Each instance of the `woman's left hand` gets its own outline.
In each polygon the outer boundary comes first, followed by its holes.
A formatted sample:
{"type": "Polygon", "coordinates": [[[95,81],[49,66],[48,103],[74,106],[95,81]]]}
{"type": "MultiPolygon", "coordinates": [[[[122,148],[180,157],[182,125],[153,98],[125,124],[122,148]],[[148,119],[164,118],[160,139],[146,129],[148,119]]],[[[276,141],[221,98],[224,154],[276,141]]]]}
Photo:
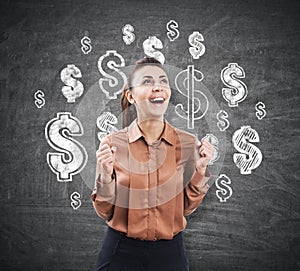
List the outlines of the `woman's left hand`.
{"type": "Polygon", "coordinates": [[[212,158],[214,153],[214,149],[213,145],[208,142],[207,139],[202,139],[200,143],[199,141],[196,146],[196,168],[198,172],[204,174],[207,166],[209,162],[212,158]]]}

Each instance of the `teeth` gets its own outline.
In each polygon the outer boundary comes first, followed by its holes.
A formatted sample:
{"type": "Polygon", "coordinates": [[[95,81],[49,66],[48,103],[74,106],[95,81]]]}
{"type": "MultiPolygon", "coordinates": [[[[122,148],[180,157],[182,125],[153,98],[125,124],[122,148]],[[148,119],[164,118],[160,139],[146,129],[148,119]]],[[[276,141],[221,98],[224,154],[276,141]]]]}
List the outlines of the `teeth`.
{"type": "Polygon", "coordinates": [[[150,102],[157,103],[163,103],[164,102],[164,98],[160,97],[156,97],[158,98],[154,98],[150,99],[150,102]]]}

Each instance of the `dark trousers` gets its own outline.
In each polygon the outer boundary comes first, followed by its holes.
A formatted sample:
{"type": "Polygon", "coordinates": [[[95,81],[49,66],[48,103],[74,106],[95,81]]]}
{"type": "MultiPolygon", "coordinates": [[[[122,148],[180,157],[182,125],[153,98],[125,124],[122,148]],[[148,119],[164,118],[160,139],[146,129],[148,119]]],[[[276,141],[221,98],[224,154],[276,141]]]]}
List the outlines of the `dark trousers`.
{"type": "Polygon", "coordinates": [[[177,234],[172,240],[168,240],[146,241],[129,238],[117,232],[109,226],[103,242],[96,266],[95,271],[189,271],[189,265],[184,245],[182,233],[177,234]]]}

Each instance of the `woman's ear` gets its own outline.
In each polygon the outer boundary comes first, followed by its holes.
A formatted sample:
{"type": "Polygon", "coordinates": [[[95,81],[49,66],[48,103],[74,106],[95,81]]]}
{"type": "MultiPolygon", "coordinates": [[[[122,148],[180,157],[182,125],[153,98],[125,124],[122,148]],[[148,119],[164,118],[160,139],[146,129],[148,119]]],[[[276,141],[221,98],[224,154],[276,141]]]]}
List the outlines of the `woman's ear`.
{"type": "Polygon", "coordinates": [[[132,94],[132,91],[128,90],[127,90],[125,94],[125,95],[127,99],[130,104],[134,104],[135,102],[135,100],[132,94]]]}

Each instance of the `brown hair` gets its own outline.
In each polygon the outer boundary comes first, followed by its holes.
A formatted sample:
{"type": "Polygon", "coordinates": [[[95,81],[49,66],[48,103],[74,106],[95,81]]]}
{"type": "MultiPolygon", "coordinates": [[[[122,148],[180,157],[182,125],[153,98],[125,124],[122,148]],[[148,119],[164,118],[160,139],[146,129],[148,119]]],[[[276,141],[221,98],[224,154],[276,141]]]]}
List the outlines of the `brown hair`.
{"type": "Polygon", "coordinates": [[[128,101],[126,96],[125,94],[127,90],[131,90],[133,88],[132,83],[133,78],[136,71],[141,68],[148,64],[160,67],[162,69],[164,68],[163,67],[161,63],[156,59],[151,57],[145,57],[135,62],[135,65],[128,77],[127,83],[124,88],[122,93],[121,98],[122,118],[122,127],[124,128],[130,125],[131,122],[135,119],[136,119],[137,115],[135,107],[128,101]]]}

